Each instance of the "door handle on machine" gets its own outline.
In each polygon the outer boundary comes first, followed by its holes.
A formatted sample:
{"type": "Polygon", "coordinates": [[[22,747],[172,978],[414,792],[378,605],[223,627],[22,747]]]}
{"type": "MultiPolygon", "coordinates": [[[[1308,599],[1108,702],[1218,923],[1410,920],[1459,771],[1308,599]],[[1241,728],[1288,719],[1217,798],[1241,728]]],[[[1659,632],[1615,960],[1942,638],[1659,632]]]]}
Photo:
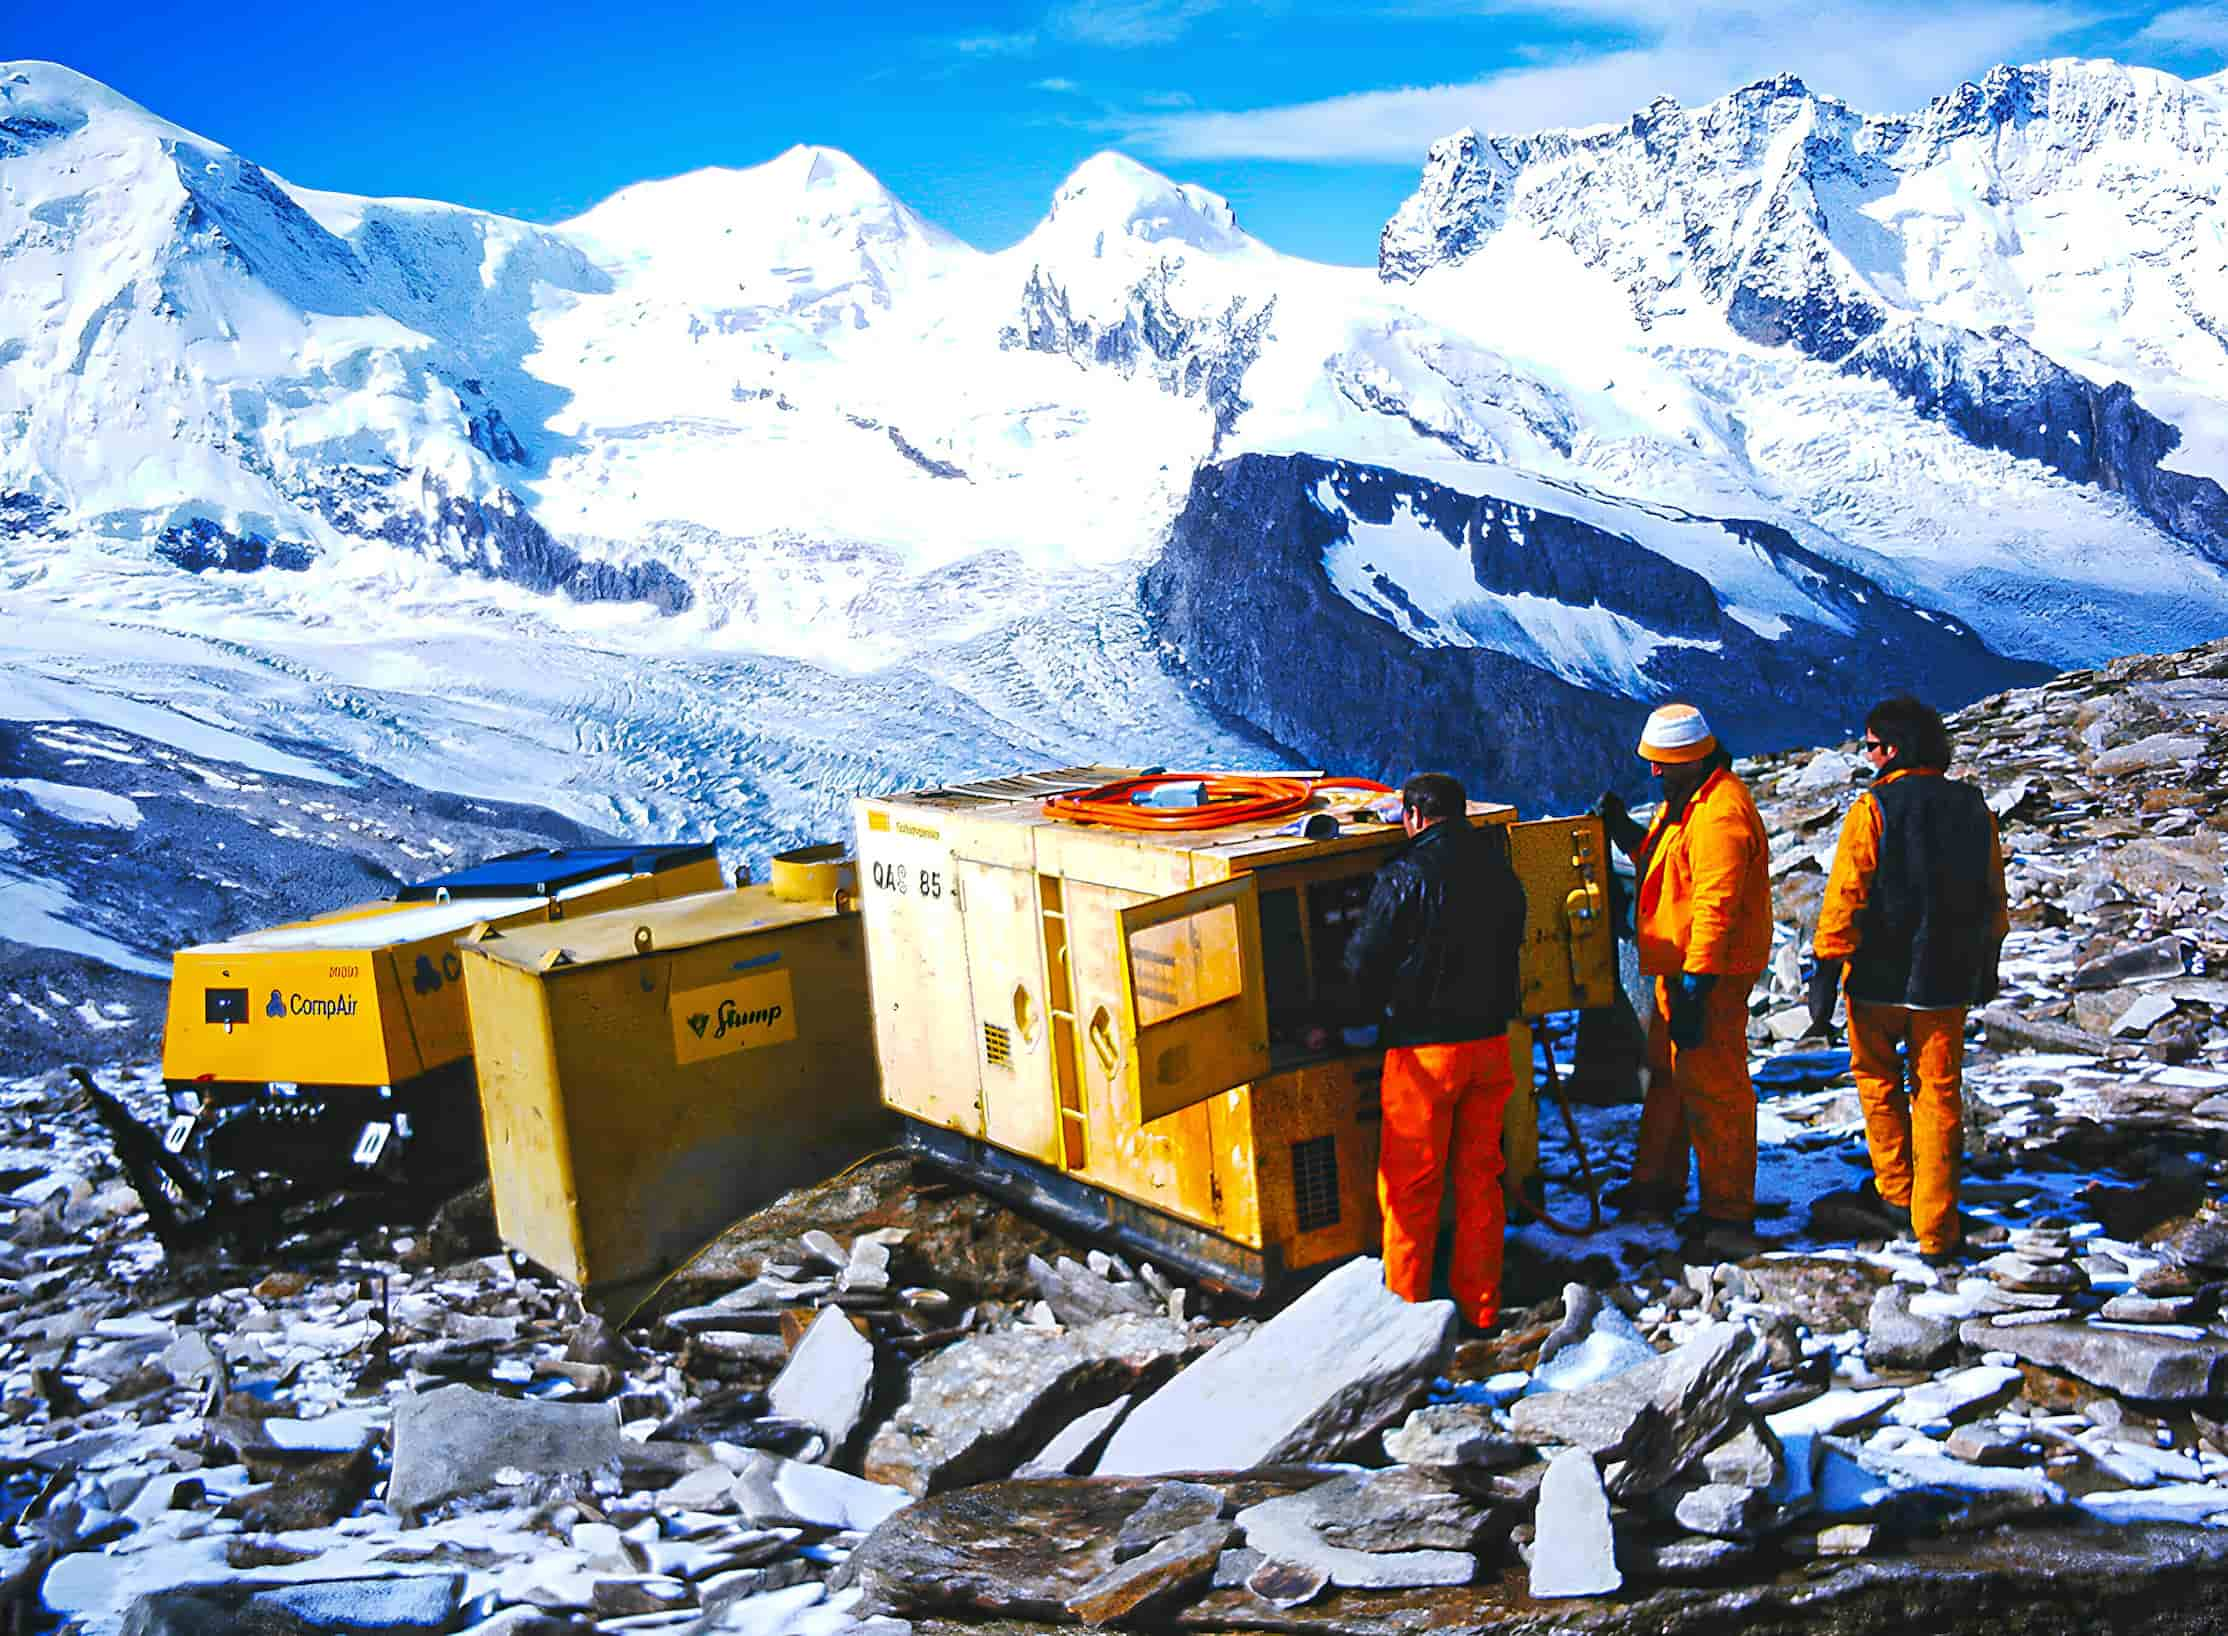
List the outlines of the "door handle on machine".
{"type": "Polygon", "coordinates": [[[1113,1032],[1111,1012],[1101,1004],[1093,1013],[1086,1031],[1087,1038],[1103,1069],[1110,1077],[1116,1073],[1120,1062],[1120,1049],[1113,1032]]]}

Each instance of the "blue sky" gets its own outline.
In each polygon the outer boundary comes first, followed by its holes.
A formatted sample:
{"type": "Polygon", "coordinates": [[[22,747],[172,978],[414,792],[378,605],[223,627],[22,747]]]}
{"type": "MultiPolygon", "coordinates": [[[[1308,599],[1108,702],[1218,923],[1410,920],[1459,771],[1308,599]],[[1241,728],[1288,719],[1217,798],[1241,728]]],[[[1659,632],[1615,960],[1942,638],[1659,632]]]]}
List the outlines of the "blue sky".
{"type": "Polygon", "coordinates": [[[1994,62],[2063,54],[2110,55],[2197,76],[2228,64],[2228,5],[2058,0],[1806,0],[1374,0],[1336,6],[1307,0],[1060,0],[922,8],[892,3],[767,6],[640,0],[627,9],[572,0],[516,8],[413,0],[329,9],[247,0],[222,8],[92,3],[16,8],[0,35],[0,52],[61,61],[304,185],[361,193],[422,195],[554,222],[632,182],[705,166],[755,164],[802,140],[845,148],[930,219],[989,249],[1013,242],[1036,221],[1061,178],[1089,153],[1111,146],[1231,197],[1245,226],[1281,249],[1332,261],[1370,262],[1382,223],[1410,189],[1428,142],[1465,124],[1516,131],[1617,119],[1664,93],[1691,105],[1781,70],[1870,111],[1909,111],[1994,62]]]}

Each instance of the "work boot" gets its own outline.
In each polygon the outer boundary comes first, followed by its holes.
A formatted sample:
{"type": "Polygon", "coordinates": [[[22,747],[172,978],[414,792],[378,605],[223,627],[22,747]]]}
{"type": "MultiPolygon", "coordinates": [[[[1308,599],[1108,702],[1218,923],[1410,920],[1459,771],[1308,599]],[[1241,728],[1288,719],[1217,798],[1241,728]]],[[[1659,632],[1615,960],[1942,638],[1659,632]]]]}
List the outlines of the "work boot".
{"type": "Polygon", "coordinates": [[[1674,1215],[1683,1196],[1683,1187],[1676,1195],[1665,1184],[1628,1180],[1602,1194],[1602,1204],[1622,1220],[1652,1220],[1667,1221],[1674,1215]]]}
{"type": "Polygon", "coordinates": [[[1811,1230],[1817,1234],[1863,1240],[1908,1238],[1912,1230],[1907,1210],[1900,1210],[1880,1197],[1869,1179],[1859,1187],[1822,1195],[1812,1201],[1809,1215],[1811,1230]]]}
{"type": "Polygon", "coordinates": [[[1722,1261],[1739,1261],[1762,1253],[1765,1246],[1755,1233],[1752,1223],[1698,1214],[1680,1220],[1679,1229],[1682,1246],[1690,1252],[1698,1250],[1722,1261]]]}
{"type": "Polygon", "coordinates": [[[1880,1195],[1874,1178],[1867,1178],[1857,1189],[1858,1202],[1861,1207],[1869,1210],[1894,1227],[1899,1233],[1908,1234],[1912,1231],[1909,1203],[1899,1205],[1880,1195]]]}

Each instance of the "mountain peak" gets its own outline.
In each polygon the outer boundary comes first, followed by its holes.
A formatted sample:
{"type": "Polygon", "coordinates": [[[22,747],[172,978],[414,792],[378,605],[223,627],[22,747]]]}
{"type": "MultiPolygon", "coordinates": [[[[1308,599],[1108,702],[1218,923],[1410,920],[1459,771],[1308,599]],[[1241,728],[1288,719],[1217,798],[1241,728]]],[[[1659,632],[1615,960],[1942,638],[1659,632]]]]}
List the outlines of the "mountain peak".
{"type": "Polygon", "coordinates": [[[1235,213],[1227,199],[1195,184],[1178,183],[1117,151],[1104,150],[1081,162],[1055,192],[1050,212],[1039,231],[1117,236],[1155,242],[1176,242],[1213,253],[1243,249],[1253,242],[1240,230],[1235,213]]]}
{"type": "Polygon", "coordinates": [[[166,120],[98,80],[60,64],[42,59],[0,61],[0,157],[8,153],[12,136],[19,144],[27,133],[72,132],[83,128],[94,116],[116,116],[147,127],[165,137],[184,139],[204,147],[220,147],[166,120]]]}
{"type": "Polygon", "coordinates": [[[813,260],[805,245],[860,247],[872,243],[888,254],[904,244],[940,250],[957,248],[957,241],[917,215],[850,154],[832,147],[799,144],[760,164],[747,167],[708,167],[626,187],[559,227],[583,243],[602,264],[644,260],[679,246],[721,261],[749,246],[777,258],[797,254],[813,260]]]}
{"type": "Polygon", "coordinates": [[[885,194],[889,192],[866,167],[845,151],[824,145],[799,143],[793,146],[762,168],[792,181],[795,186],[805,189],[850,189],[885,194]]]}

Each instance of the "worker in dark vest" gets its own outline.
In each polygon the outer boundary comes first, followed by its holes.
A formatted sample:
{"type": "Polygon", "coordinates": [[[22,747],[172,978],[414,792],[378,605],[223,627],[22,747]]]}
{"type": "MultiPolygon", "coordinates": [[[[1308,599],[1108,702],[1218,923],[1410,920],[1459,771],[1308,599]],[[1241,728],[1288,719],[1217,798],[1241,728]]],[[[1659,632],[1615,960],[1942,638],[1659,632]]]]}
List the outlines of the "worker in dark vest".
{"type": "Polygon", "coordinates": [[[1953,751],[1941,716],[1914,697],[1896,697],[1879,704],[1867,719],[1863,748],[1875,770],[1876,785],[1857,801],[1844,823],[1813,942],[1815,966],[1809,994],[1813,1032],[1828,1033],[1836,997],[1846,986],[1852,1067],[1863,1109],[1876,1190],[1885,1205],[1908,1214],[1919,1248],[1930,1264],[1948,1263],[1962,1252],[1957,1202],[1962,1130],[1961,1083],[1964,1027],[1968,1006],[1993,998],[2008,921],[2004,867],[1994,818],[1978,788],[1943,776],[1953,751]]]}
{"type": "Polygon", "coordinates": [[[1410,841],[1379,869],[1363,914],[1344,950],[1344,965],[1385,1045],[1381,1083],[1382,1116],[1378,1189],[1383,1225],[1385,1285],[1410,1303],[1427,1300],[1431,1286],[1443,1189],[1451,1168],[1457,1216],[1449,1281],[1461,1318],[1479,1330],[1492,1328],[1499,1314],[1504,1249],[1503,1120],[1514,1082],[1507,1027],[1518,1011],[1526,903],[1503,832],[1472,827],[1463,786],[1449,775],[1425,773],[1402,786],[1402,823],[1410,841]]]}

